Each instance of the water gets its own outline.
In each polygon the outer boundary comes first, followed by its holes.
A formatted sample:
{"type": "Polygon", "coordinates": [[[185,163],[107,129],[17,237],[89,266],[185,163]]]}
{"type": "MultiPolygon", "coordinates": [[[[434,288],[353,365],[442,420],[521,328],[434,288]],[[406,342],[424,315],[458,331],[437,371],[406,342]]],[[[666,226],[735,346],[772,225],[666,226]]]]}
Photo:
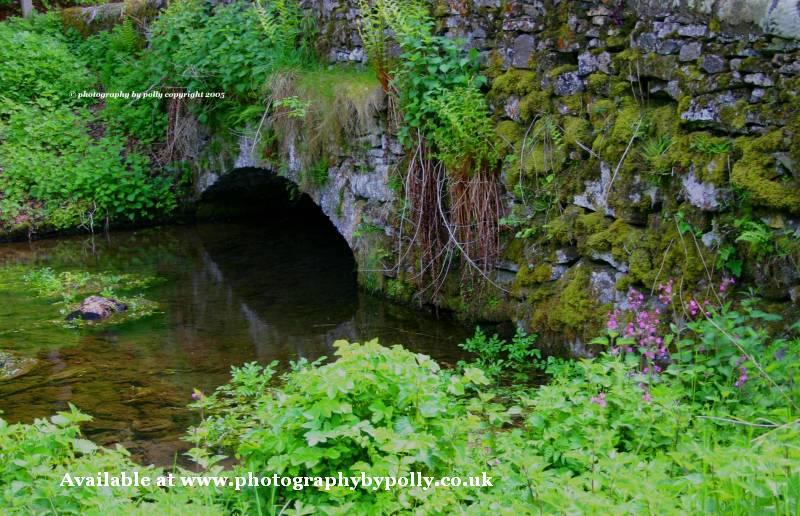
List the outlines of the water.
{"type": "Polygon", "coordinates": [[[104,445],[122,443],[144,464],[168,465],[189,446],[179,438],[198,417],[186,407],[194,387],[209,392],[228,380],[230,366],[252,361],[263,363],[332,356],[335,339],[362,340],[377,337],[385,344],[401,344],[412,350],[427,353],[445,364],[452,364],[461,357],[457,344],[471,331],[456,323],[379,299],[358,289],[350,250],[330,226],[302,220],[242,224],[224,223],[118,232],[107,236],[65,238],[29,243],[0,245],[0,290],[0,349],[39,359],[37,367],[24,376],[0,382],[0,407],[6,420],[27,422],[66,409],[70,402],[95,418],[83,428],[90,438],[104,445]],[[159,302],[161,313],[121,324],[72,329],[54,323],[60,316],[52,300],[38,298],[16,278],[19,264],[56,269],[155,275],[164,281],[144,291],[147,298],[159,302]]]}

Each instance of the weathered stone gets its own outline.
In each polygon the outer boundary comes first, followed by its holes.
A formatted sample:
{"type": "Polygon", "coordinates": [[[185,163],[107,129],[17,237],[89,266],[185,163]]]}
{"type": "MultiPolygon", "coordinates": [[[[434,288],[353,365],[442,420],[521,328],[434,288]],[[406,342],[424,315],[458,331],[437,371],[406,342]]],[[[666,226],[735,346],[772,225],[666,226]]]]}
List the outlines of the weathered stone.
{"type": "Polygon", "coordinates": [[[596,56],[589,52],[584,52],[578,56],[578,75],[585,76],[590,74],[596,71],[600,71],[607,74],[611,73],[610,67],[612,62],[611,55],[607,52],[602,52],[596,55],[596,56]]]}
{"type": "Polygon", "coordinates": [[[553,263],[561,265],[574,263],[579,257],[577,250],[573,247],[567,247],[569,248],[558,249],[555,251],[555,255],[553,263]]]}
{"type": "Polygon", "coordinates": [[[526,34],[522,34],[515,39],[512,51],[512,58],[511,63],[514,68],[529,68],[529,63],[531,55],[536,45],[536,41],[533,36],[526,34]]]}
{"type": "Polygon", "coordinates": [[[720,211],[724,206],[730,195],[729,191],[721,189],[713,184],[699,181],[693,169],[681,179],[684,194],[689,203],[696,207],[706,211],[720,211]]]}
{"type": "Polygon", "coordinates": [[[757,86],[768,87],[773,85],[774,83],[772,79],[763,73],[755,73],[751,74],[746,74],[743,79],[745,83],[757,86]]]}
{"type": "Polygon", "coordinates": [[[662,55],[668,55],[677,53],[680,50],[681,46],[677,40],[670,39],[666,40],[660,41],[657,47],[657,52],[662,55]]]}
{"type": "Polygon", "coordinates": [[[719,73],[725,70],[726,66],[726,62],[725,59],[719,56],[710,54],[704,56],[702,61],[701,66],[707,73],[719,73]]]}
{"type": "Polygon", "coordinates": [[[697,60],[702,54],[702,44],[698,42],[692,42],[684,45],[680,48],[679,59],[681,62],[685,62],[697,60]]]}
{"type": "Polygon", "coordinates": [[[537,22],[532,18],[509,18],[504,20],[502,28],[504,31],[515,32],[528,32],[526,33],[534,32],[537,28],[537,22]]]}
{"type": "Polygon", "coordinates": [[[576,72],[567,72],[557,77],[554,83],[554,93],[559,96],[564,96],[571,95],[583,91],[583,82],[576,72]]]}
{"type": "Polygon", "coordinates": [[[641,34],[638,39],[638,46],[642,49],[648,52],[656,51],[659,41],[656,36],[656,35],[650,32],[646,32],[641,34]]]}
{"type": "Polygon", "coordinates": [[[601,175],[598,180],[585,182],[585,189],[583,193],[575,195],[573,199],[573,203],[578,206],[595,211],[599,211],[609,216],[615,216],[615,210],[608,205],[607,194],[611,180],[611,169],[605,162],[601,162],[601,175]]]}
{"type": "Polygon", "coordinates": [[[66,320],[82,319],[85,320],[103,320],[115,313],[127,310],[128,306],[114,299],[97,296],[89,296],[81,303],[78,309],[67,315],[66,320]]]}
{"type": "Polygon", "coordinates": [[[7,380],[21,376],[31,371],[37,363],[37,360],[32,358],[21,357],[9,352],[0,351],[0,381],[7,380]]]}
{"type": "Polygon", "coordinates": [[[682,26],[678,29],[678,33],[680,36],[697,38],[704,37],[706,34],[708,29],[705,25],[695,24],[690,25],[682,26]]]}
{"type": "Polygon", "coordinates": [[[590,290],[593,294],[598,303],[602,305],[615,303],[619,296],[616,287],[616,283],[621,274],[613,269],[601,267],[596,267],[590,272],[589,286],[590,290]]]}
{"type": "Polygon", "coordinates": [[[618,261],[614,258],[610,252],[605,252],[593,251],[590,255],[593,260],[602,261],[613,267],[615,269],[620,272],[628,272],[629,268],[627,264],[618,261]]]}
{"type": "Polygon", "coordinates": [[[507,100],[504,106],[504,112],[509,119],[516,121],[520,121],[520,100],[518,96],[512,94],[507,100]]]}

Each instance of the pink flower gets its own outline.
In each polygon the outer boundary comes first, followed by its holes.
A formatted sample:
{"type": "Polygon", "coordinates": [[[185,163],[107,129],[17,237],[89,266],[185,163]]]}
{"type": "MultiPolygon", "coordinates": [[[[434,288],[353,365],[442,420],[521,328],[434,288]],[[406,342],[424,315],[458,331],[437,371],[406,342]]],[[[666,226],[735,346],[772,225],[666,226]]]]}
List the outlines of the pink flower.
{"type": "Polygon", "coordinates": [[[736,284],[736,283],[734,278],[725,277],[720,284],[719,288],[719,292],[724,294],[727,290],[729,286],[732,286],[736,284]]]}
{"type": "Polygon", "coordinates": [[[739,370],[740,370],[740,374],[736,381],[735,380],[734,386],[738,388],[742,388],[747,381],[748,379],[747,373],[747,369],[744,367],[740,367],[739,370]]]}
{"type": "Polygon", "coordinates": [[[600,392],[597,396],[593,396],[590,398],[590,402],[595,404],[601,407],[602,408],[606,408],[607,404],[605,397],[605,393],[604,392],[600,392]]]}
{"type": "Polygon", "coordinates": [[[619,315],[619,311],[615,310],[614,312],[608,312],[608,318],[607,327],[609,331],[613,331],[617,330],[618,326],[618,321],[617,319],[619,315]]]}

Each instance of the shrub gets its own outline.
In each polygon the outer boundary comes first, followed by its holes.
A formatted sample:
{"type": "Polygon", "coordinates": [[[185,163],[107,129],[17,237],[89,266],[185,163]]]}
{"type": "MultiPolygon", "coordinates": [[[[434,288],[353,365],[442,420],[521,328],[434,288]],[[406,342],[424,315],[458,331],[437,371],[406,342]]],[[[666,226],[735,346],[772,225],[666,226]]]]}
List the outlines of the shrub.
{"type": "MultiPolygon", "coordinates": [[[[194,439],[214,445],[233,445],[246,470],[275,472],[282,475],[328,476],[340,471],[345,474],[402,475],[412,471],[447,474],[466,443],[465,427],[457,420],[459,397],[470,383],[486,383],[478,370],[469,369],[464,376],[443,374],[436,363],[426,356],[412,353],[398,346],[387,349],[374,340],[361,345],[339,341],[334,344],[338,361],[324,365],[301,362],[285,375],[281,387],[267,388],[272,379],[274,365],[264,369],[251,365],[234,371],[232,384],[196,404],[209,416],[194,432],[194,439]]],[[[395,494],[354,491],[345,488],[328,492],[307,489],[303,494],[303,502],[342,504],[350,502],[369,503],[373,508],[392,512],[408,506],[420,493],[410,490],[408,500],[403,500],[395,494]]],[[[291,499],[300,495],[288,489],[283,495],[291,499]]]]}
{"type": "Polygon", "coordinates": [[[18,24],[0,23],[0,100],[4,97],[15,102],[33,102],[37,103],[74,104],[79,102],[77,98],[69,95],[91,87],[93,81],[84,63],[71,53],[65,38],[50,30],[48,25],[37,26],[44,32],[34,32],[35,26],[32,22],[26,25],[18,24]]]}
{"type": "Polygon", "coordinates": [[[81,436],[78,424],[92,419],[70,405],[70,411],[60,412],[49,420],[38,419],[32,424],[9,424],[0,417],[0,507],[4,514],[25,514],[72,513],[76,514],[131,513],[138,511],[145,513],[164,513],[190,507],[194,514],[219,514],[222,509],[207,502],[207,497],[197,496],[189,490],[165,491],[156,487],[119,487],[107,488],[61,485],[65,472],[75,476],[95,476],[100,472],[108,471],[110,475],[118,475],[122,472],[153,476],[162,473],[154,468],[139,466],[130,460],[128,452],[121,447],[114,450],[100,448],[81,436]]]}
{"type": "Polygon", "coordinates": [[[53,106],[47,110],[27,106],[6,104],[5,114],[8,121],[4,123],[0,120],[0,165],[3,169],[0,181],[3,198],[0,202],[3,222],[17,223],[24,220],[35,224],[45,222],[58,228],[75,227],[90,218],[116,220],[126,219],[130,221],[151,218],[157,214],[167,213],[176,207],[176,199],[171,190],[171,180],[163,177],[151,177],[148,158],[136,153],[125,153],[125,141],[118,137],[108,136],[94,140],[89,136],[86,121],[88,114],[83,112],[74,113],[65,107],[53,106]]]}
{"type": "MultiPolygon", "coordinates": [[[[518,329],[511,342],[501,339],[496,333],[489,338],[480,327],[476,327],[474,336],[459,345],[463,350],[477,355],[474,364],[481,369],[491,378],[498,378],[502,373],[511,372],[523,373],[542,366],[540,350],[535,347],[536,335],[528,335],[523,331],[518,329]]],[[[463,367],[467,364],[463,362],[458,363],[463,367]]]]}

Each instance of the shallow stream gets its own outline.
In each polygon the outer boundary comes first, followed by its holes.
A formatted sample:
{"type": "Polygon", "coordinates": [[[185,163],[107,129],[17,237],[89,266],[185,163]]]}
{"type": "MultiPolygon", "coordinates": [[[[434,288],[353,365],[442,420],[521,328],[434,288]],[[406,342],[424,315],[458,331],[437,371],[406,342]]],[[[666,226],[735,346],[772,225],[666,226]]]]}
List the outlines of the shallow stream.
{"type": "Polygon", "coordinates": [[[413,351],[423,352],[449,365],[462,356],[457,344],[472,332],[460,324],[374,297],[357,288],[354,261],[345,242],[330,225],[285,220],[261,224],[219,223],[171,227],[0,245],[0,349],[39,360],[28,374],[0,382],[0,407],[6,420],[29,422],[67,408],[70,402],[95,419],[83,427],[88,437],[103,445],[122,443],[141,462],[169,466],[189,445],[179,439],[198,416],[186,408],[195,387],[207,393],[228,380],[230,367],[254,360],[263,363],[331,356],[335,339],[361,340],[378,337],[383,344],[402,344],[413,351]],[[25,288],[18,271],[45,267],[60,271],[81,271],[156,276],[160,281],[144,291],[147,298],[158,303],[158,313],[117,324],[102,323],[78,328],[63,327],[59,306],[25,288]]]}

